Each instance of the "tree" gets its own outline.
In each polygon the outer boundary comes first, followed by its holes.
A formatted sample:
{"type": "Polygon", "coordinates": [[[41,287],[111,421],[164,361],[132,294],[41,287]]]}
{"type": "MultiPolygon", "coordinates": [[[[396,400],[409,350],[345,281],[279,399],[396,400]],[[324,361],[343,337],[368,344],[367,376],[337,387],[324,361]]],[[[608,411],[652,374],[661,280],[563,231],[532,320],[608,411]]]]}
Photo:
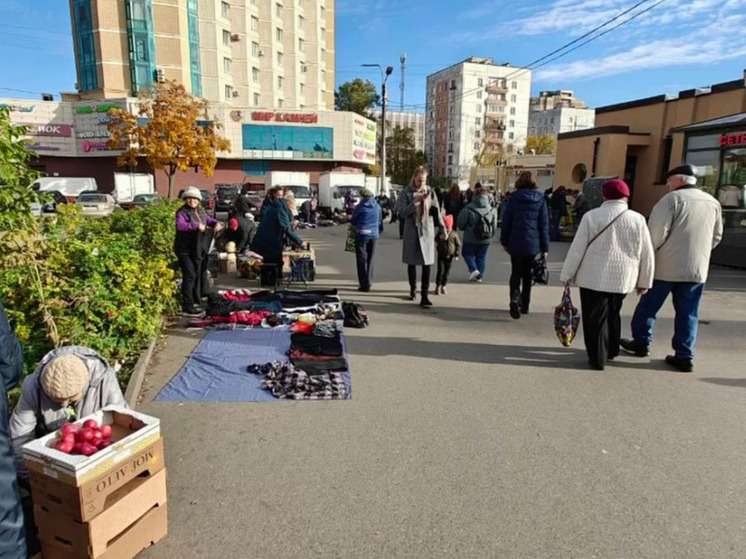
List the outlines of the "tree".
{"type": "Polygon", "coordinates": [[[230,142],[216,134],[221,125],[215,120],[208,120],[207,101],[190,96],[183,86],[173,81],[155,84],[153,88],[141,92],[139,99],[139,117],[124,109],[110,109],[109,114],[112,119],[108,126],[110,132],[109,147],[113,149],[125,148],[117,160],[120,166],[136,166],[138,157],[144,157],[153,168],[164,170],[168,178],[168,197],[172,195],[174,178],[177,171],[186,171],[194,167],[200,167],[207,176],[212,176],[217,160],[216,151],[230,151],[230,142]]]}
{"type": "Polygon", "coordinates": [[[414,131],[410,128],[403,128],[397,125],[386,139],[386,157],[387,173],[391,178],[392,183],[401,185],[408,184],[416,167],[426,163],[426,158],[423,150],[415,150],[414,131]]]}
{"type": "Polygon", "coordinates": [[[371,81],[358,78],[340,85],[335,93],[335,109],[341,111],[351,111],[367,118],[371,118],[371,109],[376,106],[379,106],[381,100],[376,87],[371,81]]]}
{"type": "Polygon", "coordinates": [[[531,154],[533,149],[535,155],[552,155],[555,153],[556,145],[556,141],[553,135],[549,134],[543,135],[533,135],[526,138],[524,153],[531,154]]]}

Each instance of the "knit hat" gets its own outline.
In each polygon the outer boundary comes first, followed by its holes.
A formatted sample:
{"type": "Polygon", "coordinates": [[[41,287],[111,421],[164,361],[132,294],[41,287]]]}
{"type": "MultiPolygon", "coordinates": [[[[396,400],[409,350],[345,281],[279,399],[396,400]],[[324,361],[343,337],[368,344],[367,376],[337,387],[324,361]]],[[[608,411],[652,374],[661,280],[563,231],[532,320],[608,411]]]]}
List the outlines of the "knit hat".
{"type": "Polygon", "coordinates": [[[627,197],[627,199],[630,195],[629,187],[624,181],[617,179],[612,179],[604,183],[602,189],[603,197],[608,200],[615,200],[627,197]]]}
{"type": "Polygon", "coordinates": [[[665,176],[666,180],[672,176],[678,175],[682,175],[692,177],[697,177],[696,168],[692,165],[686,164],[675,167],[668,172],[665,176]]]}
{"type": "Polygon", "coordinates": [[[453,228],[453,215],[445,215],[443,218],[444,223],[447,229],[452,230],[453,228]]]}
{"type": "Polygon", "coordinates": [[[191,186],[184,190],[182,197],[184,199],[191,198],[195,198],[201,201],[202,199],[202,195],[199,189],[193,186],[191,186]]]}
{"type": "Polygon", "coordinates": [[[366,188],[363,188],[360,192],[361,197],[366,198],[370,198],[374,196],[374,193],[366,188]]]}
{"type": "Polygon", "coordinates": [[[239,228],[239,223],[237,219],[233,218],[228,221],[228,225],[231,230],[235,231],[239,228]]]}
{"type": "Polygon", "coordinates": [[[45,365],[41,373],[41,386],[45,393],[51,398],[57,400],[63,400],[71,398],[81,393],[85,387],[89,376],[88,370],[82,359],[74,355],[69,354],[54,358],[45,365]]]}

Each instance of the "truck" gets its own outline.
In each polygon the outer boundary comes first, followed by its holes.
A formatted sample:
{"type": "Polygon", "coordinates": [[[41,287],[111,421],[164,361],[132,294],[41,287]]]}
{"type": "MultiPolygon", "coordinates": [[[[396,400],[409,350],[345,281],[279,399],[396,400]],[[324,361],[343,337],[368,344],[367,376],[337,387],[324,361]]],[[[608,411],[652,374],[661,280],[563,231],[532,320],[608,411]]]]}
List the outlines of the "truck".
{"type": "Polygon", "coordinates": [[[155,194],[154,178],[152,175],[144,173],[114,173],[114,189],[111,193],[117,202],[119,204],[131,202],[139,194],[155,194]]]}
{"type": "Polygon", "coordinates": [[[298,210],[302,204],[312,198],[312,194],[310,186],[310,174],[306,172],[276,171],[268,171],[265,177],[265,190],[268,191],[272,188],[278,186],[287,188],[294,193],[296,204],[298,210]]]}
{"type": "Polygon", "coordinates": [[[344,212],[344,197],[348,190],[352,191],[356,198],[356,204],[360,198],[360,191],[366,187],[366,176],[362,173],[334,171],[324,173],[320,174],[319,178],[318,195],[318,201],[319,211],[323,214],[328,216],[332,215],[335,211],[344,212]]]}
{"type": "Polygon", "coordinates": [[[66,198],[68,202],[73,203],[82,192],[95,192],[99,190],[95,179],[91,177],[63,177],[53,176],[51,177],[42,177],[36,180],[32,185],[33,189],[40,192],[58,192],[66,198]]]}

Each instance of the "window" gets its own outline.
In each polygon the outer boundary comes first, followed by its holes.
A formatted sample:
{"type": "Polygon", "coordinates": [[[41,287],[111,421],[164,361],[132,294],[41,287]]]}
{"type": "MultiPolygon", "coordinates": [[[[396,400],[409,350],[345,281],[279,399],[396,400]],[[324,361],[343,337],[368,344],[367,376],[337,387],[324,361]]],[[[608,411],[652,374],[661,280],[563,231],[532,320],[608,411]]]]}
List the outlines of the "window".
{"type": "Polygon", "coordinates": [[[258,93],[254,93],[253,96],[253,103],[255,107],[258,107],[260,103],[260,94],[258,93]]]}
{"type": "Polygon", "coordinates": [[[483,85],[483,79],[481,78],[478,79],[478,84],[476,84],[480,87],[484,86],[483,85]]]}
{"type": "Polygon", "coordinates": [[[283,40],[283,30],[279,28],[276,28],[276,39],[279,43],[280,42],[283,40]]]}
{"type": "Polygon", "coordinates": [[[251,16],[251,21],[250,23],[252,32],[253,31],[258,31],[259,27],[259,21],[257,17],[253,16],[251,16]]]}
{"type": "Polygon", "coordinates": [[[224,30],[222,31],[223,43],[224,45],[228,45],[230,44],[231,34],[228,30],[224,30]]]}
{"type": "Polygon", "coordinates": [[[320,59],[321,57],[321,62],[324,63],[326,59],[326,49],[322,48],[321,50],[321,54],[320,59]]]}
{"type": "Polygon", "coordinates": [[[281,52],[277,52],[277,64],[281,66],[283,63],[283,53],[281,52]]]}
{"type": "Polygon", "coordinates": [[[228,2],[223,1],[221,3],[222,17],[227,18],[231,17],[230,16],[230,6],[228,2]]]}
{"type": "Polygon", "coordinates": [[[515,107],[511,107],[510,110],[510,115],[515,115],[516,113],[516,111],[515,107]]]}
{"type": "Polygon", "coordinates": [[[299,86],[299,91],[301,96],[304,96],[305,94],[305,87],[303,83],[300,83],[299,86]]]}
{"type": "Polygon", "coordinates": [[[511,94],[511,96],[510,101],[514,103],[517,101],[517,96],[515,94],[511,94]]]}
{"type": "Polygon", "coordinates": [[[482,99],[482,91],[477,91],[477,99],[482,99]]]}
{"type": "Polygon", "coordinates": [[[276,16],[278,17],[282,17],[283,13],[283,8],[282,4],[278,3],[276,5],[276,16]]]}
{"type": "Polygon", "coordinates": [[[517,82],[515,81],[514,80],[511,84],[511,88],[513,89],[517,89],[517,82]]]}
{"type": "Polygon", "coordinates": [[[452,104],[449,108],[449,113],[452,114],[454,113],[454,107],[452,104]]]}
{"type": "Polygon", "coordinates": [[[252,42],[252,56],[257,57],[259,56],[259,50],[260,52],[259,45],[259,44],[255,42],[252,42]]]}
{"type": "Polygon", "coordinates": [[[476,138],[480,138],[481,136],[481,132],[478,130],[476,130],[474,134],[475,139],[476,138]]]}
{"type": "Polygon", "coordinates": [[[231,59],[226,57],[223,58],[224,72],[229,73],[231,72],[231,59]]]}
{"type": "Polygon", "coordinates": [[[482,124],[482,120],[481,117],[476,117],[475,119],[475,123],[476,125],[480,125],[482,124]]]}
{"type": "Polygon", "coordinates": [[[476,107],[476,112],[481,113],[482,111],[482,106],[481,104],[477,104],[476,107]]]}
{"type": "Polygon", "coordinates": [[[509,127],[515,127],[515,122],[514,120],[510,120],[509,123],[509,127]]]}
{"type": "Polygon", "coordinates": [[[326,15],[325,7],[321,5],[320,10],[320,19],[325,19],[326,15]]]}
{"type": "Polygon", "coordinates": [[[512,140],[513,138],[514,140],[514,134],[513,132],[509,132],[508,137],[508,138],[512,140]]]}
{"type": "Polygon", "coordinates": [[[252,70],[252,80],[255,82],[259,82],[259,69],[255,67],[253,67],[252,70]]]}
{"type": "Polygon", "coordinates": [[[325,43],[326,39],[326,28],[321,26],[319,36],[320,42],[325,43]]]}
{"type": "Polygon", "coordinates": [[[304,25],[305,21],[303,16],[299,15],[298,18],[298,27],[301,31],[304,27],[304,25]]]}
{"type": "Polygon", "coordinates": [[[448,165],[453,164],[453,157],[452,155],[448,155],[448,165]]]}
{"type": "Polygon", "coordinates": [[[284,84],[284,80],[283,76],[278,76],[277,81],[277,83],[278,89],[282,89],[284,84]]]}
{"type": "Polygon", "coordinates": [[[225,99],[227,100],[231,100],[232,98],[233,88],[229,85],[225,85],[225,91],[224,89],[225,95],[225,99]]]}
{"type": "Polygon", "coordinates": [[[481,148],[481,144],[479,142],[475,142],[474,145],[474,149],[475,151],[479,151],[481,148]]]}
{"type": "Polygon", "coordinates": [[[299,52],[305,52],[305,42],[303,39],[299,38],[298,43],[298,48],[299,52]]]}

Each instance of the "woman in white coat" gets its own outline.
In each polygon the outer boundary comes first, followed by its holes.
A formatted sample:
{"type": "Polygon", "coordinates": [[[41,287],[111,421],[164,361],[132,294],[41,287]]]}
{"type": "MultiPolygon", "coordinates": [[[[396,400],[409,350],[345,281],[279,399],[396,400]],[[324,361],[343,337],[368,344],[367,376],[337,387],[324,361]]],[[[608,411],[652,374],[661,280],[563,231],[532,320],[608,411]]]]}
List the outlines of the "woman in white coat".
{"type": "Polygon", "coordinates": [[[590,367],[597,370],[604,370],[606,362],[615,358],[619,353],[621,334],[621,324],[620,313],[624,299],[628,293],[636,290],[638,295],[644,294],[652,285],[654,273],[654,251],[645,218],[640,214],[628,209],[629,188],[625,182],[615,179],[603,184],[604,203],[599,207],[585,214],[567,255],[559,280],[565,284],[572,283],[580,287],[584,339],[590,367]]]}

